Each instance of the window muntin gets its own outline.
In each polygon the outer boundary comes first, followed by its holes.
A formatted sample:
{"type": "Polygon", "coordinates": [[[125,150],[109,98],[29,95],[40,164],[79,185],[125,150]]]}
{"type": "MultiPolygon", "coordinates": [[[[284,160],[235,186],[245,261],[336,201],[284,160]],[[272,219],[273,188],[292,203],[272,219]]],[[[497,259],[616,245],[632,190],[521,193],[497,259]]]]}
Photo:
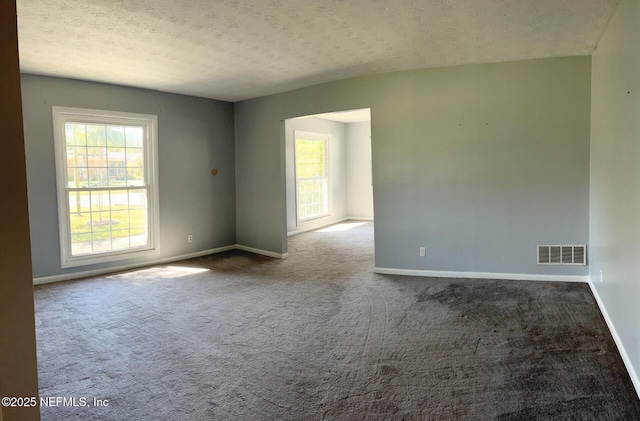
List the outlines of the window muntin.
{"type": "Polygon", "coordinates": [[[58,107],[53,107],[58,193],[62,267],[83,265],[135,257],[157,250],[158,216],[157,193],[156,116],[58,107]]]}
{"type": "Polygon", "coordinates": [[[298,222],[303,222],[308,220],[330,215],[330,184],[328,158],[329,135],[295,131],[295,163],[297,218],[298,222]]]}

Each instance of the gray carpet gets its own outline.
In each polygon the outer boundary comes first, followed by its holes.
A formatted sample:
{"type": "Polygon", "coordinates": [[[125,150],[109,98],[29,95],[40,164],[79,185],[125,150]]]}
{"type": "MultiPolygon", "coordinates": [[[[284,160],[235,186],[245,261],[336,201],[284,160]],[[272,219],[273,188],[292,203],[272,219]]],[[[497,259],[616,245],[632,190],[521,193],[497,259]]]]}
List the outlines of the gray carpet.
{"type": "Polygon", "coordinates": [[[128,273],[36,287],[35,295],[40,392],[43,397],[87,398],[88,407],[42,407],[42,420],[318,420],[322,419],[367,420],[640,420],[640,402],[587,284],[485,280],[461,280],[373,275],[373,227],[368,223],[345,232],[303,234],[290,238],[290,257],[282,261],[235,251],[128,273]],[[91,407],[93,397],[109,400],[107,407],[91,407]]]}

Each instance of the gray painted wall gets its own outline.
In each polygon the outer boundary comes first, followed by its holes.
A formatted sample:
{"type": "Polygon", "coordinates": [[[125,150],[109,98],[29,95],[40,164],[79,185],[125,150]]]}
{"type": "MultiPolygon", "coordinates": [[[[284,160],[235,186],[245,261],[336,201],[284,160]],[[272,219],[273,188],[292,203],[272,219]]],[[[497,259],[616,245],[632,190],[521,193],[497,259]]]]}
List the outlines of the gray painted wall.
{"type": "Polygon", "coordinates": [[[372,146],[375,219],[376,266],[402,269],[572,275],[587,275],[587,267],[535,265],[536,244],[588,244],[590,94],[591,57],[560,58],[410,71],[344,80],[236,103],[235,111],[237,242],[248,246],[280,253],[286,252],[285,157],[283,119],[304,115],[370,107],[372,114],[372,146]],[[419,245],[427,246],[427,258],[418,257],[419,245]]]}
{"type": "Polygon", "coordinates": [[[346,135],[347,141],[346,145],[347,169],[347,212],[349,217],[360,218],[373,218],[373,196],[371,162],[371,122],[346,123],[346,135]]]}
{"type": "Polygon", "coordinates": [[[627,0],[620,4],[593,56],[590,197],[590,278],[613,323],[636,374],[636,387],[640,390],[637,375],[640,371],[640,308],[637,303],[640,296],[640,214],[640,119],[638,113],[640,109],[640,29],[640,2],[627,0]],[[599,282],[601,268],[603,272],[603,283],[599,282]]]}
{"type": "Polygon", "coordinates": [[[303,231],[327,225],[344,218],[347,216],[347,180],[345,124],[320,118],[305,118],[285,120],[286,175],[287,213],[287,232],[303,231]],[[318,218],[297,224],[294,160],[294,130],[305,131],[331,135],[331,143],[329,147],[330,159],[330,166],[332,185],[331,213],[328,217],[318,218]]]}
{"type": "Polygon", "coordinates": [[[30,214],[33,273],[36,278],[136,263],[141,260],[129,260],[62,270],[60,266],[54,150],[51,108],[53,105],[152,114],[158,115],[158,130],[160,225],[160,253],[156,258],[177,256],[227,245],[235,244],[235,167],[233,121],[233,104],[219,101],[104,84],[29,75],[22,75],[22,92],[30,214]],[[187,234],[194,234],[194,243],[187,243],[187,234]],[[215,166],[219,171],[216,177],[210,174],[215,166]]]}

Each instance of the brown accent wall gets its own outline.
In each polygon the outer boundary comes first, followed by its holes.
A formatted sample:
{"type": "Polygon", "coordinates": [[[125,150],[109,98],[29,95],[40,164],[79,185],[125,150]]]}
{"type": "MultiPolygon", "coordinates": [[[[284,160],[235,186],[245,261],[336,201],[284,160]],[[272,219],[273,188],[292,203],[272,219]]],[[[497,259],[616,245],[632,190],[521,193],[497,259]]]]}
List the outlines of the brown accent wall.
{"type": "MultiPolygon", "coordinates": [[[[38,397],[34,309],[27,194],[24,141],[18,54],[16,8],[15,1],[4,1],[0,15],[0,108],[0,179],[3,185],[2,204],[0,208],[0,395],[11,397],[38,397]]],[[[40,420],[39,407],[15,408],[0,406],[0,421],[40,420]]]]}

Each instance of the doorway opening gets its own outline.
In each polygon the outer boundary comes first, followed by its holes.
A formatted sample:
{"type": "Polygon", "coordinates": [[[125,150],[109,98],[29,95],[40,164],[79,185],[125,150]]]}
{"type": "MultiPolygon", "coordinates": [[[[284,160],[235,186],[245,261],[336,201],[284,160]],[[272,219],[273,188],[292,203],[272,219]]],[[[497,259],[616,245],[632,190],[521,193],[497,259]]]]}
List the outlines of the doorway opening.
{"type": "Polygon", "coordinates": [[[322,228],[346,221],[374,221],[371,146],[371,112],[369,108],[311,115],[284,120],[286,200],[286,219],[288,236],[322,228]]]}

